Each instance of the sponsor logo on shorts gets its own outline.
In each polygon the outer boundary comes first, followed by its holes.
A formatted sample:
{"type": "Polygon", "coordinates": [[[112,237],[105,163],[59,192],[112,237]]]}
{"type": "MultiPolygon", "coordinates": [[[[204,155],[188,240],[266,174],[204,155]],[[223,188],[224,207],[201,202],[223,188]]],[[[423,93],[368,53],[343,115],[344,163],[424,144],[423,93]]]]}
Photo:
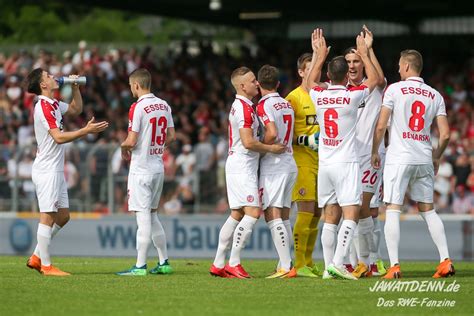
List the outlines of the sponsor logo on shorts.
{"type": "Polygon", "coordinates": [[[316,115],[307,115],[306,118],[306,125],[319,125],[316,118],[316,115]]]}
{"type": "Polygon", "coordinates": [[[304,196],[306,193],[306,189],[305,188],[301,188],[298,192],[301,196],[304,196]]]}
{"type": "Polygon", "coordinates": [[[247,201],[251,203],[252,202],[254,201],[254,196],[252,195],[248,195],[247,197],[247,201]]]}
{"type": "Polygon", "coordinates": [[[58,209],[59,207],[59,201],[56,201],[54,204],[54,208],[58,209]]]}

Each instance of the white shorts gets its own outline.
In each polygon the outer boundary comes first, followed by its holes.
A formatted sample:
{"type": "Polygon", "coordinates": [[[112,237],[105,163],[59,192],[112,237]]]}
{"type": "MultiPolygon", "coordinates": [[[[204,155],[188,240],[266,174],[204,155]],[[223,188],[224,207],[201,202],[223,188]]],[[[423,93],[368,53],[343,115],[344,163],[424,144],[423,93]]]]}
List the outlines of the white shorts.
{"type": "Polygon", "coordinates": [[[365,192],[372,193],[372,194],[376,193],[380,183],[382,179],[383,167],[384,162],[385,158],[385,155],[380,155],[381,159],[381,163],[382,167],[378,170],[373,168],[371,164],[371,155],[366,155],[359,158],[360,159],[361,177],[362,191],[365,192]]]}
{"type": "Polygon", "coordinates": [[[433,203],[434,181],[434,170],[433,165],[397,165],[387,165],[384,171],[383,181],[384,185],[384,202],[399,205],[403,205],[405,194],[408,191],[412,200],[424,203],[433,203]]]}
{"type": "Polygon", "coordinates": [[[47,173],[38,173],[33,170],[32,175],[32,180],[35,186],[36,193],[38,200],[39,208],[40,212],[48,213],[49,212],[58,212],[58,208],[69,208],[68,193],[64,173],[63,171],[47,173]]]}
{"type": "Polygon", "coordinates": [[[318,176],[318,205],[321,208],[329,204],[339,204],[340,206],[359,205],[361,201],[361,195],[362,193],[361,186],[360,167],[358,162],[353,162],[351,163],[336,163],[329,165],[320,166],[318,176]]]}
{"type": "Polygon", "coordinates": [[[259,181],[260,194],[261,193],[262,207],[263,211],[269,207],[286,208],[291,208],[292,191],[297,177],[297,173],[295,172],[293,173],[289,173],[261,175],[259,181]]]}
{"type": "Polygon", "coordinates": [[[128,207],[129,211],[134,211],[151,212],[152,208],[157,210],[163,187],[164,177],[164,173],[150,174],[138,174],[130,173],[128,179],[128,207]]]}
{"type": "Polygon", "coordinates": [[[239,209],[245,206],[259,207],[261,206],[258,187],[258,180],[256,175],[250,174],[226,174],[226,183],[228,200],[230,209],[239,209]]]}

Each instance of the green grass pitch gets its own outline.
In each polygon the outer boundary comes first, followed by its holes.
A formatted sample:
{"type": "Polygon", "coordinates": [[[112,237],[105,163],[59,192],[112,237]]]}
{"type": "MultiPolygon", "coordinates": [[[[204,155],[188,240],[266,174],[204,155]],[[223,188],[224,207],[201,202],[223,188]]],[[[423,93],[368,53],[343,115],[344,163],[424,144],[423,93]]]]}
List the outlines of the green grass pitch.
{"type": "MultiPolygon", "coordinates": [[[[0,315],[194,315],[366,315],[474,315],[474,263],[455,262],[457,273],[454,278],[442,279],[449,283],[455,281],[460,285],[458,293],[430,292],[372,292],[368,289],[380,279],[376,278],[351,281],[296,278],[286,280],[278,279],[270,280],[263,278],[272,271],[275,261],[247,260],[242,263],[255,278],[248,280],[212,278],[207,271],[212,260],[170,260],[176,272],[172,275],[137,277],[119,277],[113,273],[128,268],[134,263],[134,258],[54,258],[54,264],[74,275],[66,278],[43,277],[35,271],[25,268],[26,257],[4,256],[0,258],[0,315]],[[456,302],[454,307],[376,307],[381,296],[385,301],[394,300],[396,305],[400,298],[426,298],[437,300],[452,300],[456,302]]],[[[418,281],[431,280],[436,262],[402,262],[403,281],[418,281]]],[[[150,259],[149,268],[154,264],[150,259]]]]}

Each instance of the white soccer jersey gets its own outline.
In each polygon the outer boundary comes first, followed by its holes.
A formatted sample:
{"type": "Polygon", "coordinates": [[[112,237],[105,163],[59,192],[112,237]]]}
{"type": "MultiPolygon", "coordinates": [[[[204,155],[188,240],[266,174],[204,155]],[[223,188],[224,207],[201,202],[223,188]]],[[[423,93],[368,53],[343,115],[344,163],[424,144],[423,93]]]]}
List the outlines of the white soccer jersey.
{"type": "Polygon", "coordinates": [[[162,157],[168,128],[174,127],[171,108],[165,101],[150,93],[142,96],[131,107],[129,113],[129,131],[137,132],[139,134],[136,146],[132,151],[130,169],[130,173],[141,174],[148,174],[163,173],[164,169],[162,157]]]}
{"type": "Polygon", "coordinates": [[[310,94],[311,98],[317,109],[318,116],[318,120],[320,127],[319,150],[319,164],[322,165],[345,162],[357,162],[358,158],[356,146],[356,132],[357,112],[359,107],[362,103],[369,93],[369,89],[363,85],[348,89],[346,87],[338,85],[332,85],[325,89],[318,87],[311,89],[310,94]]]}
{"type": "Polygon", "coordinates": [[[287,146],[286,152],[282,154],[276,154],[268,153],[260,160],[260,174],[276,174],[297,172],[297,168],[293,156],[292,141],[294,130],[294,111],[289,102],[284,99],[277,93],[270,93],[260,99],[257,108],[257,114],[263,125],[266,125],[271,122],[274,122],[277,130],[277,142],[280,142],[287,146]]]}
{"type": "Polygon", "coordinates": [[[384,95],[382,105],[392,110],[390,122],[389,133],[390,138],[386,158],[386,164],[432,164],[432,147],[430,133],[431,125],[434,118],[441,115],[446,115],[445,103],[442,97],[436,90],[425,84],[422,78],[416,77],[411,77],[403,81],[393,84],[388,87],[384,95]]]}
{"type": "Polygon", "coordinates": [[[64,145],[56,143],[53,138],[49,133],[49,130],[57,128],[62,132],[63,128],[63,116],[68,110],[68,104],[60,101],[54,100],[40,94],[34,108],[34,128],[37,145],[37,154],[33,164],[33,170],[37,173],[55,172],[64,170],[64,145]]]}
{"type": "Polygon", "coordinates": [[[229,149],[225,172],[228,174],[256,174],[258,169],[259,153],[246,149],[242,143],[239,130],[242,128],[253,128],[253,137],[258,140],[257,133],[259,124],[255,113],[253,109],[251,100],[236,94],[236,98],[231,107],[229,115],[229,125],[228,129],[229,137],[229,149]]]}
{"type": "MultiPolygon", "coordinates": [[[[371,155],[375,126],[378,119],[382,103],[383,94],[384,88],[377,86],[367,97],[360,107],[357,114],[356,137],[356,146],[358,151],[359,157],[371,155]]],[[[384,153],[385,149],[384,142],[382,142],[379,148],[379,152],[384,153]]]]}

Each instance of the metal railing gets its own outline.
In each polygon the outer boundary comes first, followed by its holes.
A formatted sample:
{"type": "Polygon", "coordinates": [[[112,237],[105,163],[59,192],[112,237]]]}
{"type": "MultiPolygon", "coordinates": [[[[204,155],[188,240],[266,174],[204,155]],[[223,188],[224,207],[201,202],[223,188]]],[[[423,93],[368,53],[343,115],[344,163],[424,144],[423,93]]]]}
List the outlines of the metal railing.
{"type": "MultiPolygon", "coordinates": [[[[127,211],[127,193],[128,163],[121,160],[119,145],[102,143],[86,144],[80,142],[68,144],[66,148],[65,163],[65,176],[68,187],[69,202],[71,211],[86,212],[118,213],[127,211]]],[[[0,212],[10,211],[15,212],[38,212],[37,200],[31,178],[31,170],[36,152],[36,146],[13,147],[0,145],[0,212]]],[[[213,213],[219,196],[226,193],[221,188],[209,187],[208,182],[200,176],[200,172],[194,171],[189,181],[186,181],[186,188],[183,188],[182,176],[165,172],[165,182],[160,205],[160,209],[166,209],[165,204],[173,200],[182,206],[178,209],[174,208],[174,212],[181,213],[213,213]],[[206,192],[206,197],[201,194],[202,190],[206,192]],[[209,196],[213,196],[217,198],[209,199],[209,196]],[[186,190],[186,194],[180,192],[186,190]]],[[[217,177],[217,169],[212,169],[210,178],[217,177]]],[[[215,186],[215,180],[209,183],[215,186]]]]}

